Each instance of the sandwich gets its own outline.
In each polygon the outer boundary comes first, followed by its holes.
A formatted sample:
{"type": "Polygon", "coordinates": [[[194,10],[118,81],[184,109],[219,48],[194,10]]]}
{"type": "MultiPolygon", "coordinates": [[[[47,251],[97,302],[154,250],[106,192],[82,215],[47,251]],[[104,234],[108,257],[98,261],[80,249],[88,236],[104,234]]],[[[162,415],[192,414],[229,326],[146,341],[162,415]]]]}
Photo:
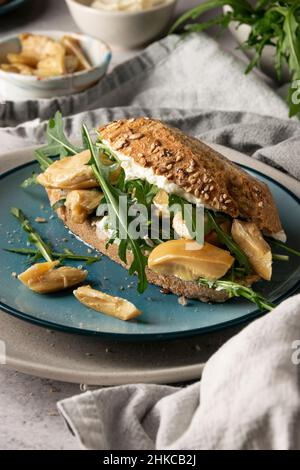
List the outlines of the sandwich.
{"type": "MultiPolygon", "coordinates": [[[[269,240],[279,240],[284,243],[286,238],[274,200],[267,185],[254,177],[203,142],[157,120],[140,117],[115,121],[98,129],[96,142],[92,140],[87,128],[83,126],[83,148],[76,148],[64,138],[60,140],[63,151],[56,151],[62,158],[54,160],[49,159],[51,145],[41,149],[38,159],[42,165],[43,172],[37,176],[37,182],[45,187],[51,205],[68,229],[84,242],[138,276],[138,290],[143,293],[149,283],[159,286],[163,293],[173,293],[182,298],[198,299],[203,302],[224,302],[233,296],[242,295],[256,302],[260,307],[270,309],[272,305],[250,287],[259,280],[270,281],[272,276],[272,253],[269,240]],[[141,237],[133,237],[128,224],[135,221],[131,214],[138,203],[145,207],[144,216],[139,221],[141,237]],[[202,208],[202,242],[193,231],[198,208],[202,208]],[[153,216],[159,227],[152,234],[153,216]],[[166,235],[163,228],[165,221],[170,229],[166,235]],[[184,208],[187,204],[191,208],[187,217],[184,208]],[[120,197],[124,199],[125,205],[120,203],[120,197]],[[178,208],[173,210],[174,202],[178,208]]],[[[55,125],[55,119],[47,130],[52,129],[52,138],[55,125]]]]}

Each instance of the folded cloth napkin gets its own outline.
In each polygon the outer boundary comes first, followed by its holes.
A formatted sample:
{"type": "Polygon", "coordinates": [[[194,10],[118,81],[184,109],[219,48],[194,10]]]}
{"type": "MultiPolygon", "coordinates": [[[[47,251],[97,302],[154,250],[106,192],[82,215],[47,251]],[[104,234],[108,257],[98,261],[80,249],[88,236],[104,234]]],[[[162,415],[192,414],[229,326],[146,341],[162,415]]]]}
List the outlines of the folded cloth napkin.
{"type": "MultiPolygon", "coordinates": [[[[152,385],[131,385],[91,392],[59,402],[58,407],[84,447],[90,449],[130,449],[299,448],[299,369],[297,365],[297,350],[292,349],[300,338],[300,296],[288,300],[270,314],[252,324],[221,348],[206,364],[201,382],[183,389],[152,385]]],[[[140,56],[120,66],[103,80],[98,87],[75,97],[51,103],[4,103],[0,109],[3,128],[0,132],[2,151],[44,141],[45,120],[58,108],[64,112],[67,132],[71,138],[78,138],[82,121],[86,122],[90,127],[124,117],[143,115],[159,118],[209,142],[216,142],[234,148],[279,168],[300,179],[300,123],[286,119],[288,111],[285,102],[265,83],[253,75],[243,75],[244,64],[219,49],[215,41],[200,33],[181,41],[173,35],[151,46],[140,56]]]]}
{"type": "Polygon", "coordinates": [[[299,391],[300,373],[300,294],[285,301],[271,313],[255,321],[221,347],[209,360],[204,368],[201,381],[185,388],[150,385],[130,385],[89,392],[58,402],[58,408],[84,448],[96,450],[141,450],[166,449],[171,450],[216,449],[300,449],[300,395],[299,391]]]}

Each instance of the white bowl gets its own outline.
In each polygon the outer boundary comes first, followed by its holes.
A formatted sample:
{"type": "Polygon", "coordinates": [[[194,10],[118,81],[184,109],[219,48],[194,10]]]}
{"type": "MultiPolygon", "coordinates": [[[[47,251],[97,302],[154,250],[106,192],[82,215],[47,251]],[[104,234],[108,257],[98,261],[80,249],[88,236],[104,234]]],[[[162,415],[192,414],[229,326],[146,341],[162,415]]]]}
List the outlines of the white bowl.
{"type": "MultiPolygon", "coordinates": [[[[275,55],[276,51],[274,46],[267,45],[264,49],[262,55],[260,63],[260,67],[262,71],[275,80],[278,80],[277,74],[275,68],[275,55]]],[[[229,26],[230,31],[236,39],[241,46],[248,38],[249,34],[251,30],[250,26],[246,25],[239,25],[235,22],[231,22],[229,26]]],[[[287,65],[284,64],[282,75],[281,82],[285,83],[290,80],[290,73],[287,65]]],[[[254,56],[254,50],[250,50],[245,48],[243,51],[251,60],[254,56]]],[[[226,12],[230,11],[230,7],[228,6],[223,7],[223,11],[226,12]]]]}
{"type": "Polygon", "coordinates": [[[166,3],[148,10],[132,12],[99,10],[91,7],[92,0],[66,0],[67,4],[75,22],[82,31],[98,38],[105,40],[108,44],[124,48],[134,48],[145,44],[157,37],[166,29],[171,19],[177,0],[167,0],[166,3]]]}
{"type": "MultiPolygon", "coordinates": [[[[0,70],[0,96],[5,99],[14,101],[15,100],[49,98],[77,93],[86,89],[97,83],[105,74],[111,59],[111,52],[108,46],[104,42],[81,34],[67,33],[60,31],[33,31],[34,34],[41,34],[57,40],[61,38],[65,34],[73,37],[80,41],[82,49],[92,65],[91,70],[77,72],[70,74],[43,79],[37,77],[7,72],[0,70]]],[[[2,39],[0,42],[0,63],[6,62],[6,57],[8,52],[19,53],[21,48],[20,41],[17,35],[2,39]]]]}

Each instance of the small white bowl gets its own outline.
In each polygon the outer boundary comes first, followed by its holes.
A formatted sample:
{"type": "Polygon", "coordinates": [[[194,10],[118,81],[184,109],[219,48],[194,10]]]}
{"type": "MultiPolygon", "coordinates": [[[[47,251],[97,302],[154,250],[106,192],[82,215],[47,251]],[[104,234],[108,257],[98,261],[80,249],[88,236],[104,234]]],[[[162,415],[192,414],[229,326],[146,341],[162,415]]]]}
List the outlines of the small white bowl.
{"type": "Polygon", "coordinates": [[[93,0],[66,0],[67,4],[75,22],[82,31],[98,38],[102,39],[112,46],[117,46],[125,49],[137,47],[148,43],[155,38],[166,29],[172,17],[177,0],[167,0],[164,4],[147,10],[135,12],[109,11],[96,9],[90,6],[93,0]]]}
{"type": "MultiPolygon", "coordinates": [[[[33,34],[39,34],[47,36],[56,40],[60,39],[64,35],[69,35],[80,41],[81,48],[92,65],[91,70],[77,72],[70,74],[43,79],[33,76],[13,73],[0,70],[0,96],[5,99],[13,101],[32,99],[50,98],[78,93],[90,87],[98,82],[105,74],[111,59],[111,52],[108,46],[104,42],[81,34],[67,33],[60,31],[33,31],[33,34]]],[[[0,42],[0,63],[7,62],[6,57],[8,52],[19,53],[21,48],[20,41],[17,35],[2,39],[0,42]]]]}

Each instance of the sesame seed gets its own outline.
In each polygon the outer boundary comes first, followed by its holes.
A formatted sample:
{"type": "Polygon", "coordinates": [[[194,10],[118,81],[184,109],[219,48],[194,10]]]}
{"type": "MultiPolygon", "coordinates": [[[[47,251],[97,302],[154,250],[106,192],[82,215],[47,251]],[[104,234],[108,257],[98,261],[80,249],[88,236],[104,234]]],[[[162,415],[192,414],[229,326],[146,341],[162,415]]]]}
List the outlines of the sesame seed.
{"type": "Polygon", "coordinates": [[[178,303],[183,306],[187,306],[187,302],[188,303],[186,298],[183,296],[182,296],[178,298],[178,303]]]}
{"type": "Polygon", "coordinates": [[[138,140],[142,138],[143,136],[143,134],[141,133],[137,133],[133,134],[128,137],[130,141],[131,140],[138,140]]]}

